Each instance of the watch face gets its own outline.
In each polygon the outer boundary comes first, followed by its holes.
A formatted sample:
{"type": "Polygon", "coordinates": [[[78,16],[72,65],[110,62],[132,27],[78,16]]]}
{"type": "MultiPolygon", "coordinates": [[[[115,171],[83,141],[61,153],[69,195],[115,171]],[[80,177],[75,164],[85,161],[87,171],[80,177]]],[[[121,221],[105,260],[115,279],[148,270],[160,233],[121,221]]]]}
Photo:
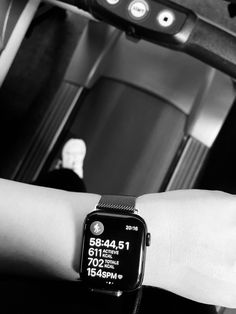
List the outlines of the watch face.
{"type": "Polygon", "coordinates": [[[138,215],[126,215],[101,212],[95,212],[88,215],[85,222],[81,266],[81,276],[86,285],[90,288],[94,289],[114,291],[130,291],[139,287],[142,281],[146,246],[146,234],[147,234],[145,222],[138,215]]]}

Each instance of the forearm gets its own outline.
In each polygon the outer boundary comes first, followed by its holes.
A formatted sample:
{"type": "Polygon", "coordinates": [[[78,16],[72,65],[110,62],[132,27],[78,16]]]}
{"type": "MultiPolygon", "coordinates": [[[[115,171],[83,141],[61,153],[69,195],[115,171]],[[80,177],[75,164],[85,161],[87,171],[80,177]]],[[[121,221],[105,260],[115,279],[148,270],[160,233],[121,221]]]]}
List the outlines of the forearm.
{"type": "Polygon", "coordinates": [[[71,280],[76,280],[78,277],[78,267],[80,256],[82,229],[84,218],[95,206],[99,199],[98,195],[91,194],[73,193],[27,185],[5,180],[0,180],[0,273],[8,273],[21,272],[25,275],[42,276],[47,276],[71,280]]]}
{"type": "MultiPolygon", "coordinates": [[[[56,277],[71,280],[76,280],[79,276],[78,269],[80,260],[83,222],[87,214],[93,210],[98,202],[100,197],[99,195],[83,193],[74,193],[58,190],[44,188],[0,179],[0,273],[12,273],[21,271],[24,275],[56,277]]],[[[167,265],[166,262],[169,251],[168,225],[169,221],[168,216],[168,211],[163,210],[163,206],[157,206],[155,198],[155,203],[150,204],[150,197],[137,198],[137,208],[139,208],[141,214],[147,221],[148,228],[152,235],[152,246],[148,248],[148,252],[144,283],[150,285],[163,287],[167,279],[166,274],[167,265]],[[157,265],[154,269],[153,265],[157,265]]]]}
{"type": "MultiPolygon", "coordinates": [[[[145,220],[152,238],[151,245],[147,250],[144,284],[159,287],[200,302],[231,307],[236,306],[236,278],[235,263],[236,231],[236,202],[235,197],[220,193],[193,191],[176,192],[146,195],[139,197],[136,204],[140,214],[145,220]]],[[[81,193],[74,193],[37,187],[0,179],[0,274],[7,273],[21,272],[26,275],[74,280],[79,278],[78,266],[80,261],[83,223],[87,214],[93,210],[100,199],[100,195],[81,193]]]]}
{"type": "Polygon", "coordinates": [[[148,249],[145,278],[144,283],[162,288],[196,301],[203,303],[219,305],[229,307],[236,307],[236,272],[235,268],[236,226],[236,197],[222,192],[198,191],[192,191],[178,191],[166,193],[147,195],[142,196],[138,200],[138,205],[152,235],[152,244],[148,249]]]}

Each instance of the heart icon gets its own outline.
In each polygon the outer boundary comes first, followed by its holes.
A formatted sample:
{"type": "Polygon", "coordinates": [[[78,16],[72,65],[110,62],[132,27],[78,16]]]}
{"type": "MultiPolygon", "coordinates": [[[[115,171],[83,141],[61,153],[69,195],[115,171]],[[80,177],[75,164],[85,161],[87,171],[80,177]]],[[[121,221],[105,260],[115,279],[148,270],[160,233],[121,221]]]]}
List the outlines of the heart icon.
{"type": "Polygon", "coordinates": [[[123,275],[118,275],[118,279],[121,280],[123,277],[123,275]]]}

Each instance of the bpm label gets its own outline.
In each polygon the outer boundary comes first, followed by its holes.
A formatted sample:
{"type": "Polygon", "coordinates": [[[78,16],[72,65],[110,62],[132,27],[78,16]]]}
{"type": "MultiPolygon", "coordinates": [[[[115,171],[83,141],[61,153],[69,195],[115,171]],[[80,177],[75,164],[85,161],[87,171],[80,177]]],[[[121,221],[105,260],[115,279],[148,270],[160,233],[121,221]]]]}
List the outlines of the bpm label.
{"type": "Polygon", "coordinates": [[[144,0],[133,0],[128,7],[129,14],[131,18],[138,20],[140,20],[146,17],[149,11],[149,7],[148,3],[144,0]]]}
{"type": "Polygon", "coordinates": [[[98,221],[95,221],[91,224],[90,229],[90,230],[92,234],[97,236],[101,235],[104,231],[104,226],[102,222],[98,221]]]}

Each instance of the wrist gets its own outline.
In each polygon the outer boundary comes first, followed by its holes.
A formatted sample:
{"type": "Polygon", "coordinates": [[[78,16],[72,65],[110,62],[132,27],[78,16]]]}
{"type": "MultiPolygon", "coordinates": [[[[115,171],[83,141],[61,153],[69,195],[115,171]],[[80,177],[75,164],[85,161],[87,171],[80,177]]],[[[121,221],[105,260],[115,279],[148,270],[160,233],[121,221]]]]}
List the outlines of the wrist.
{"type": "Polygon", "coordinates": [[[147,194],[137,198],[136,206],[139,210],[139,214],[142,216],[146,223],[151,236],[151,244],[147,251],[144,280],[143,284],[167,289],[167,287],[171,282],[170,270],[171,266],[171,244],[172,232],[170,222],[170,213],[161,196],[163,194],[147,194]]]}
{"type": "Polygon", "coordinates": [[[81,255],[82,245],[83,231],[83,227],[86,216],[95,209],[98,203],[101,196],[97,194],[83,193],[68,193],[67,198],[69,205],[71,215],[71,219],[73,224],[73,238],[72,240],[74,249],[73,250],[71,258],[71,264],[72,266],[71,273],[73,277],[70,279],[78,279],[80,275],[79,276],[79,271],[81,255]]]}

